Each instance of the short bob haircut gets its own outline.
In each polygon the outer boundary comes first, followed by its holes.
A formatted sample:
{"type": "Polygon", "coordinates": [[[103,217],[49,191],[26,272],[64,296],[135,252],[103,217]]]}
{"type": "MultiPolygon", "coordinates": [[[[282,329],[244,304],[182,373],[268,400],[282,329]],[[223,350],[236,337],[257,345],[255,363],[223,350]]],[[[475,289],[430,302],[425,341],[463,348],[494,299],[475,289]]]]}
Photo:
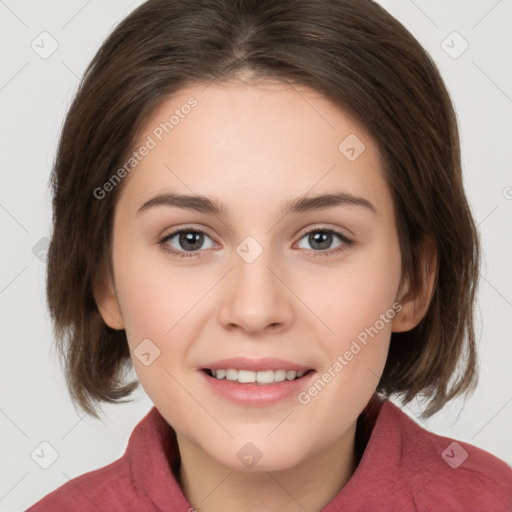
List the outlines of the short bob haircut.
{"type": "Polygon", "coordinates": [[[432,59],[403,25],[372,0],[149,0],[134,10],[105,40],[87,69],[65,120],[51,178],[53,193],[53,233],[48,255],[47,296],[59,353],[73,403],[97,419],[100,402],[120,403],[137,388],[138,382],[127,379],[132,366],[125,330],[113,330],[103,322],[93,296],[97,286],[113,275],[111,252],[113,213],[123,182],[99,199],[97,193],[127,159],[142,123],[159,105],[185,86],[227,81],[249,71],[255,79],[277,79],[289,85],[307,85],[363,124],[376,141],[394,203],[402,262],[402,284],[407,276],[413,294],[422,286],[423,243],[430,238],[437,251],[434,289],[426,315],[413,330],[392,334],[385,368],[376,390],[382,396],[400,395],[404,406],[420,394],[429,401],[422,417],[429,418],[454,397],[474,391],[478,377],[474,322],[474,306],[479,274],[480,250],[478,235],[463,187],[458,127],[450,96],[432,59]]]}

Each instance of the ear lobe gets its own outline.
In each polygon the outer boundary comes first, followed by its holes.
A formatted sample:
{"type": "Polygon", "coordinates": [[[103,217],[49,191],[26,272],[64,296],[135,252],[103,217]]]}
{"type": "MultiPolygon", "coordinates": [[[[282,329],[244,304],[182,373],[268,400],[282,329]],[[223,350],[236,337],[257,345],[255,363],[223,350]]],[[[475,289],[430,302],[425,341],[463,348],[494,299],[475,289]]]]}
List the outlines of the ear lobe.
{"type": "Polygon", "coordinates": [[[402,305],[402,309],[394,318],[392,324],[392,332],[403,332],[408,331],[417,326],[427,313],[432,297],[437,275],[437,253],[434,241],[430,236],[426,236],[418,249],[420,252],[420,263],[421,267],[418,271],[421,277],[417,291],[410,288],[409,278],[406,280],[400,300],[397,297],[397,301],[402,305]]]}
{"type": "Polygon", "coordinates": [[[94,292],[94,296],[97,307],[106,325],[113,329],[120,330],[125,329],[118,300],[112,283],[110,277],[106,280],[103,280],[96,288],[94,292]]]}

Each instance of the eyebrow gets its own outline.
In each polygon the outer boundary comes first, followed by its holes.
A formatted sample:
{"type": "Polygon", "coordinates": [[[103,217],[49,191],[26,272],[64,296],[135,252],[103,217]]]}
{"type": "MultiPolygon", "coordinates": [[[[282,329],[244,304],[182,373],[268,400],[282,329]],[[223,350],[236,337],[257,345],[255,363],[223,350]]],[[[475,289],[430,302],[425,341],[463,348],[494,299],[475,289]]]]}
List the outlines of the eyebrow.
{"type": "MultiPolygon", "coordinates": [[[[335,193],[313,196],[301,196],[284,204],[281,210],[282,215],[294,213],[300,213],[330,208],[338,206],[345,206],[350,205],[363,207],[377,215],[377,210],[375,206],[365,198],[356,196],[345,192],[339,192],[335,193]]],[[[153,208],[161,206],[173,207],[221,216],[226,214],[226,210],[222,203],[204,196],[194,195],[194,196],[169,193],[155,196],[144,203],[138,210],[136,215],[153,208]]]]}

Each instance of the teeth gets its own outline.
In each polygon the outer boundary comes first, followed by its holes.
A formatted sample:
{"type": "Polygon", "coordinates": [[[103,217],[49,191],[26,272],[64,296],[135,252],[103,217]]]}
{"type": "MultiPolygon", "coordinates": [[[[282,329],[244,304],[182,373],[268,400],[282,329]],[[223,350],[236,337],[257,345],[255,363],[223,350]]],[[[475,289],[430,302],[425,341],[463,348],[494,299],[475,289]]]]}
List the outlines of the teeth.
{"type": "Polygon", "coordinates": [[[286,380],[290,381],[303,376],[307,371],[299,371],[279,369],[277,370],[253,371],[246,370],[226,369],[219,369],[217,370],[211,370],[214,377],[218,379],[224,379],[231,381],[237,381],[241,383],[250,383],[269,384],[277,382],[282,382],[286,380]]]}
{"type": "Polygon", "coordinates": [[[281,382],[285,380],[286,380],[286,370],[275,370],[274,373],[274,378],[275,382],[281,382]]]}

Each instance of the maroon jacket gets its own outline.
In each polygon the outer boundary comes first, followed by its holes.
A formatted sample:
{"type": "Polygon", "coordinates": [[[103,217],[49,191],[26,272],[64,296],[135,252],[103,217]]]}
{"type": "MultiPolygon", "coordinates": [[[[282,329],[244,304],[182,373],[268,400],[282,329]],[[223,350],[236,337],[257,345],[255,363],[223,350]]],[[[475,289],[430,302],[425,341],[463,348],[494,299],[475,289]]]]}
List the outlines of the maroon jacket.
{"type": "MultiPolygon", "coordinates": [[[[356,471],[346,485],[321,512],[418,511],[459,511],[512,512],[512,470],[507,464],[486,451],[463,442],[432,434],[410,419],[403,411],[388,400],[380,401],[374,396],[359,418],[357,440],[366,439],[360,447],[362,457],[356,471]]],[[[87,511],[118,512],[135,512],[163,511],[190,512],[194,510],[184,495],[176,479],[179,465],[179,451],[174,432],[154,406],[133,430],[124,456],[109,465],[72,479],[33,505],[27,512],[83,512],[87,511]]]]}

